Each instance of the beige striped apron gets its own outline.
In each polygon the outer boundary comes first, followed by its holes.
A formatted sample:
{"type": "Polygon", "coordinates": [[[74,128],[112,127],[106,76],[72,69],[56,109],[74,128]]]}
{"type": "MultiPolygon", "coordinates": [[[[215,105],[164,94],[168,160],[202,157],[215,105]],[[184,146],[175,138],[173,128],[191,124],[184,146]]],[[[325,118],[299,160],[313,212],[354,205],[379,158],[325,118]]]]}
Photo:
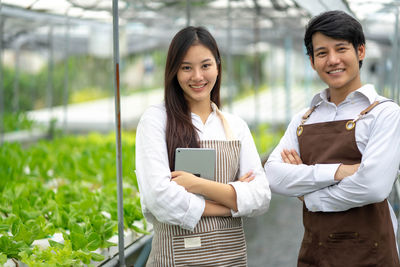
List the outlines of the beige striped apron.
{"type": "MultiPolygon", "coordinates": [[[[153,223],[154,231],[154,235],[152,245],[152,249],[148,261],[147,266],[241,266],[247,266],[246,246],[242,222],[242,218],[224,217],[202,217],[193,231],[185,230],[178,226],[161,223],[157,221],[153,223]]],[[[215,176],[217,182],[226,183],[236,180],[239,172],[239,162],[240,148],[241,144],[239,140],[229,140],[232,137],[229,126],[218,110],[217,112],[223,123],[228,140],[206,140],[200,141],[200,146],[206,148],[215,148],[217,153],[216,162],[216,171],[215,176]]]]}

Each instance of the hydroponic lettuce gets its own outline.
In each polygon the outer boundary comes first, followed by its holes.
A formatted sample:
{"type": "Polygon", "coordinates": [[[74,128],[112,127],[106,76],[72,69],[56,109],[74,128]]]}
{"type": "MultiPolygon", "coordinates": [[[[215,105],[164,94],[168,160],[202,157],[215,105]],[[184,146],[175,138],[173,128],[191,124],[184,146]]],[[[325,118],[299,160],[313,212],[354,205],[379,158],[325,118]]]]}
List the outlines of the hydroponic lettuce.
{"type": "MultiPolygon", "coordinates": [[[[41,141],[27,148],[15,143],[3,143],[0,150],[0,266],[9,258],[23,262],[29,266],[48,266],[48,264],[60,266],[75,266],[103,260],[104,256],[98,253],[99,249],[104,249],[116,245],[108,240],[117,234],[117,204],[115,154],[115,135],[92,134],[88,136],[58,138],[51,141],[41,141]],[[56,235],[61,236],[61,240],[55,239],[56,235]]],[[[147,233],[145,229],[139,228],[133,224],[139,220],[146,226],[141,212],[136,179],[134,172],[134,135],[123,134],[122,144],[124,191],[124,227],[140,233],[147,233]]]]}

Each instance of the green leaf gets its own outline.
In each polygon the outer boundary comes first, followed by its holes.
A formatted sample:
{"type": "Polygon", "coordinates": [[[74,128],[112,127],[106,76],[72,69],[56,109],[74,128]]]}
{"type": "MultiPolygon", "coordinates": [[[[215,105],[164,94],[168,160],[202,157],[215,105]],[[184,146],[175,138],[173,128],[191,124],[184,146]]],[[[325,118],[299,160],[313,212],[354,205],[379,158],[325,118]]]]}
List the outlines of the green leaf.
{"type": "Polygon", "coordinates": [[[101,238],[99,234],[93,232],[88,236],[87,241],[88,239],[87,247],[86,247],[89,251],[93,251],[100,247],[101,243],[101,238]]]}
{"type": "Polygon", "coordinates": [[[0,232],[8,232],[10,226],[7,224],[0,224],[0,232]]]}
{"type": "Polygon", "coordinates": [[[89,264],[92,257],[91,253],[90,252],[86,252],[81,250],[76,250],[74,254],[76,255],[76,257],[80,259],[83,263],[88,264],[89,264]]]}
{"type": "Polygon", "coordinates": [[[14,238],[15,241],[22,241],[28,245],[31,245],[34,240],[36,239],[37,234],[39,230],[38,226],[34,225],[32,227],[28,227],[21,223],[16,222],[14,225],[16,229],[15,231],[14,238]]]}
{"type": "Polygon", "coordinates": [[[1,236],[0,239],[0,250],[3,254],[7,255],[8,258],[14,258],[19,259],[19,258],[18,254],[23,251],[29,249],[29,248],[25,242],[21,241],[16,241],[11,238],[13,237],[7,236],[1,236]]]}
{"type": "MultiPolygon", "coordinates": [[[[7,255],[4,254],[0,252],[0,265],[4,265],[7,261],[7,255]]],[[[93,256],[92,257],[93,259],[93,256]]]]}
{"type": "Polygon", "coordinates": [[[148,235],[150,234],[151,233],[145,230],[141,229],[138,227],[134,225],[130,226],[133,228],[135,232],[140,233],[147,235],[148,235]]]}
{"type": "Polygon", "coordinates": [[[117,246],[117,244],[109,241],[104,241],[102,247],[103,248],[108,248],[113,246],[117,246]]]}
{"type": "Polygon", "coordinates": [[[51,247],[53,247],[57,248],[62,249],[64,248],[64,244],[59,243],[50,239],[48,241],[51,247]]]}
{"type": "Polygon", "coordinates": [[[84,234],[76,232],[71,232],[70,237],[71,243],[72,241],[72,246],[73,250],[77,250],[86,248],[87,244],[87,241],[84,235],[84,234]]]}
{"type": "Polygon", "coordinates": [[[104,255],[103,255],[96,253],[91,252],[90,255],[91,255],[91,259],[94,261],[103,261],[105,259],[104,255]]]}

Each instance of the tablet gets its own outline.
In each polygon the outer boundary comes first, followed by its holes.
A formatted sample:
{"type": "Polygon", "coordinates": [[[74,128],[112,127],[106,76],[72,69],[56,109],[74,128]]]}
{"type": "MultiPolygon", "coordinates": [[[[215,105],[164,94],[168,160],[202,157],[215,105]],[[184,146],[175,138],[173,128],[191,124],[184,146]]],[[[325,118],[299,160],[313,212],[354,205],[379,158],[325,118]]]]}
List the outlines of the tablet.
{"type": "Polygon", "coordinates": [[[214,180],[216,160],[216,153],[215,149],[207,148],[177,148],[175,155],[175,170],[179,170],[189,172],[199,177],[205,178],[210,180],[214,180]]]}

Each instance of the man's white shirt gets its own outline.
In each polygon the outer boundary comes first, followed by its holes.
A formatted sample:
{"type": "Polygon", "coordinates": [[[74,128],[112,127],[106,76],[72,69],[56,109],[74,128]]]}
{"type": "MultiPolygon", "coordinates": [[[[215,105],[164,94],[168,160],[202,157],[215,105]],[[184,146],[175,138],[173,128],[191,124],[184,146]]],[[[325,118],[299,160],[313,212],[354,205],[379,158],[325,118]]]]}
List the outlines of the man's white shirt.
{"type": "MultiPolygon", "coordinates": [[[[377,106],[362,118],[356,122],[355,135],[357,146],[362,155],[362,161],[357,172],[339,182],[334,180],[334,175],[341,162],[335,164],[295,165],[283,163],[280,153],[283,149],[294,149],[300,154],[296,131],[306,110],[300,112],[293,118],[279,144],[273,151],[264,167],[272,192],[289,196],[303,196],[307,209],[314,212],[318,211],[329,212],[345,211],[349,209],[383,201],[390,193],[398,173],[400,161],[400,107],[393,102],[386,102],[377,106]]],[[[328,88],[313,97],[310,107],[322,102],[311,115],[305,124],[351,119],[355,119],[360,112],[376,101],[386,100],[378,95],[373,85],[367,84],[348,95],[344,101],[337,106],[333,103],[328,101],[328,88]]],[[[391,207],[390,208],[394,227],[397,228],[397,221],[391,207]]]]}

